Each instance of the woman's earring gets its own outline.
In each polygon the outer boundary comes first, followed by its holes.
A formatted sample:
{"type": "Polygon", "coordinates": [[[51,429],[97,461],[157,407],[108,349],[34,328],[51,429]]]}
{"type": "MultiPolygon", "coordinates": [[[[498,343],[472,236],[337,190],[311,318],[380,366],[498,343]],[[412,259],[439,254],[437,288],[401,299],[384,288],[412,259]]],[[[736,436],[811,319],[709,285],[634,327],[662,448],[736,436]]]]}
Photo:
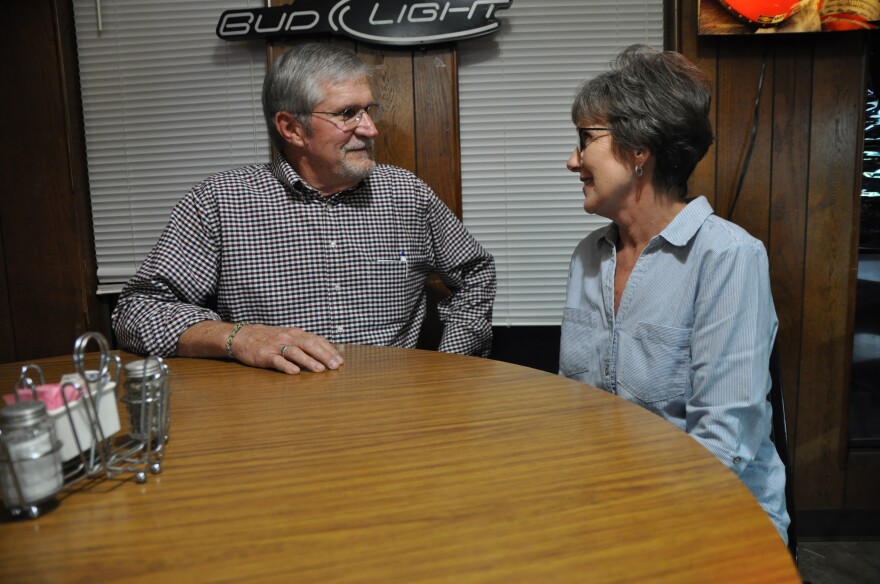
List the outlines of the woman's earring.
{"type": "Polygon", "coordinates": [[[641,165],[636,165],[634,169],[634,173],[636,177],[641,177],[643,174],[643,169],[641,165]]]}

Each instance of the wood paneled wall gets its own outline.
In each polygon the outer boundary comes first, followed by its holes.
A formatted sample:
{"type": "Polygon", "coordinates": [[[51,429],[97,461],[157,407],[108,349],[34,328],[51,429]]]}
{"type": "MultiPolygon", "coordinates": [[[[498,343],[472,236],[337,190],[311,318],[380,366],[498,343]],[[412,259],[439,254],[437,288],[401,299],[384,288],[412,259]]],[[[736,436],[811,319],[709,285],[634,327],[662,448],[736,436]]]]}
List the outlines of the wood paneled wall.
{"type": "MultiPolygon", "coordinates": [[[[846,409],[851,355],[858,189],[867,42],[862,34],[803,35],[791,37],[697,38],[695,2],[671,1],[667,26],[667,42],[697,62],[713,78],[716,142],[692,179],[691,193],[707,194],[719,213],[736,221],[765,242],[770,254],[773,288],[780,321],[779,338],[800,509],[879,508],[880,467],[864,464],[845,449],[846,409]],[[755,147],[739,201],[731,215],[733,195],[751,129],[757,81],[767,63],[755,147]]],[[[0,1],[0,40],[6,84],[0,95],[3,108],[0,172],[0,362],[69,353],[74,338],[85,329],[109,333],[106,308],[95,295],[82,134],[70,0],[0,1]]],[[[455,48],[408,49],[355,46],[356,50],[377,67],[373,90],[386,107],[376,158],[411,169],[427,181],[450,207],[460,211],[460,173],[455,48]]]]}
{"type": "Polygon", "coordinates": [[[22,360],[72,352],[75,339],[88,330],[109,331],[107,320],[95,294],[96,283],[80,99],[72,8],[70,0],[37,0],[26,2],[4,0],[0,2],[0,47],[3,87],[0,91],[0,293],[0,361],[22,360]]]}
{"type": "Polygon", "coordinates": [[[864,33],[832,33],[805,35],[754,35],[746,37],[697,37],[695,3],[681,1],[669,29],[676,32],[668,40],[709,74],[714,86],[713,109],[716,142],[691,181],[691,193],[708,195],[718,214],[732,220],[763,241],[768,249],[774,298],[780,323],[778,335],[791,448],[794,459],[798,510],[880,508],[876,490],[880,480],[880,467],[863,464],[846,450],[846,434],[857,260],[858,221],[868,39],[864,33]],[[738,202],[733,206],[737,181],[743,168],[752,127],[762,68],[764,72],[755,143],[738,202]]]}

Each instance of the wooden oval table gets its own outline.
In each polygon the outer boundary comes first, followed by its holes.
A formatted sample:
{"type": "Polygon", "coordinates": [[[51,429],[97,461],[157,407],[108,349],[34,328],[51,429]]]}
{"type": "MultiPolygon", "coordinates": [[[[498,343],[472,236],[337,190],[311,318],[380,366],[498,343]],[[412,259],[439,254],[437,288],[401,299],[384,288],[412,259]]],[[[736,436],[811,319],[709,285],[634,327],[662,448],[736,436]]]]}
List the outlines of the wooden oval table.
{"type": "MultiPolygon", "coordinates": [[[[425,351],[343,345],[346,364],[340,371],[292,376],[218,360],[168,359],[172,386],[171,429],[162,472],[139,485],[129,475],[63,491],[56,508],[34,520],[4,520],[0,527],[0,582],[542,582],[798,582],[798,575],[786,547],[746,488],[720,462],[687,435],[647,411],[596,388],[544,372],[502,362],[425,351]]],[[[40,360],[49,382],[72,370],[71,357],[40,360]]],[[[0,380],[8,389],[17,378],[20,364],[0,365],[0,380]]],[[[124,364],[137,357],[121,352],[124,364]]]]}

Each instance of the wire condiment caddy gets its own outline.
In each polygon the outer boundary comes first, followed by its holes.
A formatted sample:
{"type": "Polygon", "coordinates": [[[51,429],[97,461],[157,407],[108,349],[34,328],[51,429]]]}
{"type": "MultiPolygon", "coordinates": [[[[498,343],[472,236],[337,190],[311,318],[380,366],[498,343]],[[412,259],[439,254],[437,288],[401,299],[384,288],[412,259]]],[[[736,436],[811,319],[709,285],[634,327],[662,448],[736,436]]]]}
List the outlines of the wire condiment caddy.
{"type": "Polygon", "coordinates": [[[54,498],[59,492],[87,479],[97,480],[131,474],[137,483],[146,483],[148,475],[161,473],[170,423],[170,403],[169,368],[161,357],[153,356],[127,364],[124,369],[126,378],[123,389],[119,384],[123,369],[121,357],[111,354],[106,338],[98,332],[88,332],[79,337],[74,345],[73,362],[75,372],[62,376],[60,384],[46,384],[42,368],[36,364],[23,365],[18,378],[13,384],[13,399],[6,397],[8,405],[0,410],[0,481],[4,503],[14,517],[25,515],[31,519],[39,516],[42,503],[54,498]],[[86,350],[91,341],[98,345],[98,369],[86,369],[86,350]],[[121,430],[118,401],[124,402],[127,414],[128,436],[113,436],[121,430]]]}

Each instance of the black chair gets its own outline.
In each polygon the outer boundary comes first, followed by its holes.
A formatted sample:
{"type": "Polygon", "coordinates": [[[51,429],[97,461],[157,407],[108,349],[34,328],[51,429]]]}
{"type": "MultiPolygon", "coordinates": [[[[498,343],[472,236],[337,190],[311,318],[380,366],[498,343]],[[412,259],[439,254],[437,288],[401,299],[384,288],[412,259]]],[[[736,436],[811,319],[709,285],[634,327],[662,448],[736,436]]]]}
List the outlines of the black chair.
{"type": "Polygon", "coordinates": [[[775,342],[771,352],[770,360],[771,388],[768,396],[772,409],[772,423],[771,436],[779,456],[785,467],[785,476],[786,480],[785,489],[786,508],[790,518],[790,524],[787,531],[788,539],[788,546],[796,566],[798,561],[798,550],[797,541],[793,462],[789,457],[788,440],[784,401],[781,380],[781,368],[777,344],[775,342]]]}
{"type": "Polygon", "coordinates": [[[443,326],[439,316],[438,307],[439,302],[452,294],[437,274],[430,274],[426,280],[425,285],[427,300],[427,310],[417,343],[416,348],[427,350],[438,350],[442,338],[443,326]]]}

